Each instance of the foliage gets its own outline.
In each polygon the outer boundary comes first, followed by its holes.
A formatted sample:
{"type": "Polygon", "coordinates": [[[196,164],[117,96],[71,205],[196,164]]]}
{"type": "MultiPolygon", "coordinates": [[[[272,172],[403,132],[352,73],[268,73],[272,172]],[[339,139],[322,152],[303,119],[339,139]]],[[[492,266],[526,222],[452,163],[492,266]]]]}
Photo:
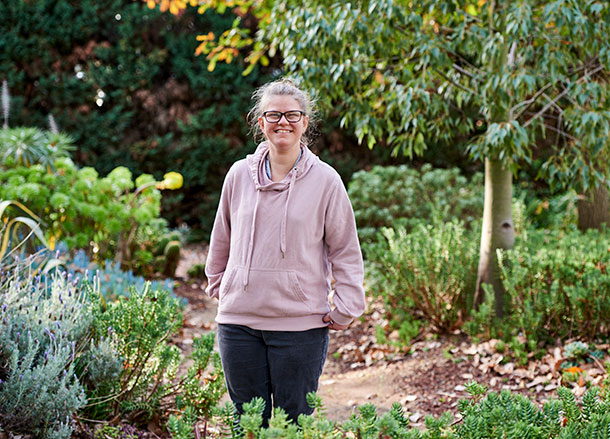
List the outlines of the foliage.
{"type": "MultiPolygon", "coordinates": [[[[610,276],[608,272],[608,250],[610,246],[610,238],[607,230],[581,232],[573,230],[527,230],[519,239],[514,249],[500,253],[501,278],[509,298],[511,311],[506,319],[506,324],[499,329],[504,334],[494,334],[508,339],[519,333],[526,337],[529,346],[535,346],[540,342],[550,342],[558,337],[564,339],[576,336],[591,339],[609,334],[610,325],[610,276]]],[[[471,334],[484,333],[493,336],[495,321],[489,303],[481,308],[467,328],[471,334]]]]}
{"type": "Polygon", "coordinates": [[[0,273],[0,417],[0,428],[10,432],[30,434],[47,438],[69,438],[72,430],[72,418],[77,412],[85,418],[110,419],[114,417],[140,421],[150,418],[153,412],[164,417],[171,406],[175,412],[192,413],[199,418],[207,419],[225,390],[223,374],[219,356],[214,350],[215,337],[212,333],[193,339],[192,363],[180,379],[176,379],[176,371],[182,360],[179,349],[167,340],[181,327],[180,301],[162,290],[151,290],[148,283],[141,292],[132,288],[131,295],[114,302],[104,302],[99,288],[104,282],[98,275],[89,282],[76,274],[55,269],[38,276],[39,258],[15,259],[12,264],[3,263],[0,273]]]}
{"type": "Polygon", "coordinates": [[[230,26],[235,17],[232,13],[218,14],[211,11],[204,16],[189,10],[177,17],[148,9],[145,4],[131,0],[89,0],[85,2],[37,0],[31,1],[18,0],[0,3],[0,79],[6,79],[12,93],[9,122],[11,126],[27,125],[41,128],[47,125],[47,117],[51,112],[61,130],[69,133],[78,147],[72,158],[80,165],[94,166],[99,174],[106,175],[119,166],[127,167],[135,175],[150,174],[159,180],[169,165],[185,177],[184,188],[163,200],[166,217],[173,222],[201,223],[209,231],[224,175],[233,161],[252,149],[243,116],[249,107],[253,88],[264,81],[257,67],[249,77],[242,77],[240,65],[220,65],[212,73],[193,55],[198,44],[195,37],[200,31],[217,33],[230,26]]]}
{"type": "Polygon", "coordinates": [[[48,248],[48,244],[40,227],[39,223],[40,219],[24,205],[18,201],[4,200],[0,197],[0,263],[9,255],[25,243],[29,237],[33,235],[39,239],[48,248]],[[10,210],[16,210],[10,208],[15,208],[28,216],[22,216],[10,217],[10,210]],[[24,229],[28,231],[26,235],[21,231],[24,229]]]}
{"type": "Polygon", "coordinates": [[[27,260],[19,260],[11,265],[3,264],[0,276],[0,303],[2,318],[0,337],[0,426],[7,431],[34,433],[37,437],[69,439],[72,429],[71,416],[86,404],[84,388],[75,374],[75,364],[89,344],[94,304],[72,278],[65,273],[56,272],[45,278],[34,276],[34,262],[31,258],[27,260]]]}
{"type": "MultiPolygon", "coordinates": [[[[353,437],[365,439],[399,438],[410,439],[473,439],[477,438],[498,439],[590,439],[607,438],[610,430],[610,396],[607,390],[592,388],[586,392],[580,405],[569,389],[558,388],[559,399],[553,398],[540,408],[523,395],[504,391],[500,393],[488,392],[486,388],[473,381],[465,384],[469,397],[458,402],[460,418],[455,420],[449,411],[437,418],[428,415],[425,420],[425,428],[410,428],[408,419],[399,404],[395,403],[387,413],[379,415],[375,406],[371,404],[360,406],[348,420],[338,423],[327,420],[318,397],[317,410],[313,415],[300,415],[297,426],[287,421],[282,409],[276,409],[268,427],[263,429],[261,414],[265,404],[260,398],[244,405],[244,413],[239,421],[241,430],[225,429],[222,424],[219,438],[307,438],[336,439],[340,437],[353,437]]],[[[224,410],[223,423],[230,426],[234,421],[231,408],[228,404],[224,410]]],[[[314,400],[315,395],[308,396],[308,400],[314,400]]]]}
{"type": "Polygon", "coordinates": [[[92,284],[98,282],[97,288],[106,301],[114,300],[122,296],[126,296],[134,289],[137,291],[143,291],[147,282],[150,283],[151,290],[157,290],[162,289],[168,291],[171,295],[173,292],[173,282],[170,278],[164,281],[147,281],[144,277],[140,276],[134,275],[132,271],[121,270],[120,263],[107,260],[100,267],[95,263],[90,261],[86,254],[83,250],[79,250],[71,257],[60,259],[69,272],[80,275],[81,278],[92,284]]]}
{"type": "Polygon", "coordinates": [[[434,169],[429,165],[424,165],[418,170],[405,165],[387,167],[375,166],[369,171],[361,170],[354,174],[349,185],[349,194],[354,209],[360,240],[365,242],[374,240],[381,227],[404,227],[410,230],[417,224],[421,222],[449,221],[454,218],[461,219],[468,228],[472,228],[478,219],[483,208],[480,192],[482,191],[482,174],[475,174],[469,182],[457,168],[448,170],[434,169]]]}
{"type": "Polygon", "coordinates": [[[477,252],[475,239],[465,228],[462,222],[419,224],[409,234],[403,226],[393,229],[383,229],[383,239],[377,243],[366,245],[364,249],[368,262],[366,277],[369,290],[383,299],[385,312],[391,326],[402,331],[403,341],[408,343],[409,339],[406,335],[416,336],[405,323],[418,319],[422,319],[438,331],[448,331],[460,326],[471,303],[476,279],[476,264],[477,252]]]}
{"type": "Polygon", "coordinates": [[[164,290],[152,290],[148,284],[143,291],[132,290],[129,296],[108,304],[108,308],[97,316],[95,323],[95,338],[99,344],[110,339],[116,352],[114,358],[121,358],[119,373],[96,384],[92,378],[93,371],[90,366],[86,382],[88,395],[91,401],[86,411],[87,415],[98,419],[111,419],[118,416],[137,422],[148,420],[156,413],[164,413],[171,404],[179,410],[191,412],[200,417],[206,418],[224,392],[224,378],[218,354],[213,351],[215,337],[212,333],[193,340],[192,364],[182,378],[176,380],[176,373],[181,361],[180,352],[176,346],[169,343],[169,338],[177,333],[182,324],[179,301],[164,290]]]}
{"type": "Polygon", "coordinates": [[[26,204],[45,223],[45,233],[51,247],[60,241],[65,242],[70,250],[83,247],[98,260],[114,258],[117,251],[122,267],[144,270],[150,261],[144,258],[136,261],[132,258],[145,256],[146,246],[153,246],[167,230],[166,222],[159,219],[161,194],[155,186],[165,181],[157,182],[149,175],[144,174],[134,180],[128,168],[118,167],[101,179],[93,168],[87,167],[79,169],[68,157],[54,161],[54,170],[50,171],[41,165],[17,166],[5,169],[0,175],[0,199],[13,200],[26,204]],[[137,234],[141,230],[155,230],[156,236],[137,234]],[[138,236],[146,236],[150,240],[138,242],[138,236]]]}
{"type": "Polygon", "coordinates": [[[52,167],[56,159],[69,157],[69,151],[73,150],[72,141],[68,135],[45,131],[32,127],[17,127],[15,128],[7,128],[0,130],[0,165],[12,167],[15,166],[30,166],[34,164],[40,164],[46,167],[52,167]]]}
{"type": "Polygon", "coordinates": [[[169,383],[174,376],[179,363],[180,354],[177,348],[168,344],[167,339],[177,331],[181,324],[181,316],[177,301],[164,291],[151,291],[148,285],[142,292],[132,291],[130,295],[108,304],[108,308],[100,314],[95,323],[95,337],[112,336],[121,340],[117,354],[123,359],[123,366],[118,379],[108,383],[108,387],[89,387],[88,391],[91,399],[103,402],[93,404],[90,416],[111,418],[120,413],[129,414],[130,418],[150,417],[153,411],[159,409],[161,399],[166,394],[169,383]]]}

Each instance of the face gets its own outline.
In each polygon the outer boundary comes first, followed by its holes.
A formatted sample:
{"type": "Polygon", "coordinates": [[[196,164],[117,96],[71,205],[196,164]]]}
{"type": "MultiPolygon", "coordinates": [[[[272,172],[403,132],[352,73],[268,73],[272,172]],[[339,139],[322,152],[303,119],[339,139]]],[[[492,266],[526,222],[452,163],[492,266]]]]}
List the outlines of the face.
{"type": "MultiPolygon", "coordinates": [[[[259,126],[272,147],[281,152],[286,152],[294,148],[298,149],[301,137],[307,128],[309,117],[303,114],[299,122],[289,122],[284,115],[276,122],[268,122],[263,116],[258,119],[259,126]]],[[[300,106],[297,100],[290,96],[278,95],[274,95],[269,98],[267,103],[264,108],[264,111],[275,111],[283,113],[296,110],[304,111],[300,106]]]]}

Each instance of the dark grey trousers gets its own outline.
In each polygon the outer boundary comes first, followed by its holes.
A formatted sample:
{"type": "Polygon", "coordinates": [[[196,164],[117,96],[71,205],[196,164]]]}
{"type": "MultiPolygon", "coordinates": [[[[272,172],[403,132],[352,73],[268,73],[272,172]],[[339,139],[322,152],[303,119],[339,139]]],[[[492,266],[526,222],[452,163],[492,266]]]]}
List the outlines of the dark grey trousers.
{"type": "Polygon", "coordinates": [[[322,372],[328,348],[329,330],[325,327],[302,331],[267,331],[255,330],[245,326],[229,324],[218,324],[219,349],[229,394],[239,413],[243,413],[242,407],[243,403],[249,402],[255,397],[263,398],[266,404],[262,425],[267,426],[273,407],[281,407],[295,423],[300,414],[311,414],[313,410],[307,405],[306,396],[307,392],[317,391],[319,378],[322,372]]]}

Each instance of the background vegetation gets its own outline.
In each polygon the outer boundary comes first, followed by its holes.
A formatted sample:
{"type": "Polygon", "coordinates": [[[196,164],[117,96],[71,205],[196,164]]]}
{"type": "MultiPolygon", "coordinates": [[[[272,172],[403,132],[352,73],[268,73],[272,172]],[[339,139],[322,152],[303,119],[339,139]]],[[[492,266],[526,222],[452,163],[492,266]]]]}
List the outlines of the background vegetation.
{"type": "Polygon", "coordinates": [[[0,429],[47,438],[70,438],[75,427],[97,420],[108,424],[92,437],[131,437],[129,432],[116,426],[121,420],[143,427],[154,418],[175,438],[200,438],[199,426],[215,418],[221,437],[360,437],[455,438],[495,437],[596,438],[609,436],[608,387],[588,390],[580,405],[566,388],[541,409],[518,395],[489,393],[475,383],[468,384],[469,398],[459,403],[460,421],[449,415],[427,419],[425,430],[412,429],[400,406],[381,416],[368,404],[340,425],[326,420],[322,400],[309,396],[317,412],[293,425],[278,410],[268,431],[261,429],[261,402],[254,400],[239,420],[231,406],[216,406],[225,389],[213,334],[194,340],[192,357],[186,360],[169,340],[181,330],[183,302],[172,294],[172,282],[147,283],[146,279],[173,276],[184,241],[207,239],[225,172],[232,163],[254,149],[244,119],[255,87],[288,71],[316,91],[323,111],[315,151],[340,172],[350,192],[366,262],[366,286],[372,300],[383,303],[389,331],[398,331],[397,345],[405,346],[425,331],[441,334],[461,330],[474,340],[495,338],[507,358],[523,365],[553,344],[575,339],[565,356],[582,360],[593,355],[588,343],[610,341],[610,229],[601,224],[609,217],[607,156],[609,132],[610,6],[596,1],[441,2],[425,1],[407,9],[405,1],[373,0],[338,6],[328,1],[250,1],[119,0],[38,0],[0,2],[0,76],[2,88],[3,124],[0,143],[0,429]],[[511,230],[505,243],[484,242],[491,221],[511,230]],[[494,271],[495,289],[481,280],[480,255],[489,249],[491,257],[484,268],[494,271]],[[593,221],[583,213],[588,210],[603,213],[593,221]],[[414,160],[391,157],[392,149],[414,160]],[[491,203],[503,199],[501,212],[491,203]]]}

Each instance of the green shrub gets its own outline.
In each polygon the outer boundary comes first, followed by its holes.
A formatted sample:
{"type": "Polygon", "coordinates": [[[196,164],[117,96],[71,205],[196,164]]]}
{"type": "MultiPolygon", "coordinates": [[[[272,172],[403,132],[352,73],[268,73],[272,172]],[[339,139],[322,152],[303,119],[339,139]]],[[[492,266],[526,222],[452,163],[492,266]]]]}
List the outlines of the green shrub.
{"type": "Polygon", "coordinates": [[[213,72],[208,71],[205,60],[195,56],[197,34],[212,32],[217,36],[228,28],[236,17],[229,8],[222,16],[210,10],[200,15],[194,7],[176,16],[149,9],[145,2],[130,0],[92,0],[80,3],[68,0],[0,1],[0,78],[6,79],[13,95],[9,124],[45,127],[49,113],[53,114],[58,126],[73,137],[78,147],[73,157],[77,164],[93,166],[104,176],[120,165],[130,169],[135,175],[150,174],[159,180],[169,163],[185,176],[185,187],[163,201],[168,219],[203,223],[204,227],[211,228],[224,174],[236,158],[242,158],[252,147],[244,120],[254,88],[264,82],[257,68],[245,78],[238,58],[231,64],[219,63],[213,72]]]}
{"type": "Polygon", "coordinates": [[[177,333],[182,324],[179,301],[164,290],[151,290],[148,284],[142,291],[132,290],[130,295],[108,304],[108,308],[97,316],[95,323],[95,338],[102,341],[111,339],[109,351],[116,350],[114,357],[122,360],[121,368],[108,379],[105,375],[101,382],[94,383],[91,370],[86,381],[88,395],[91,402],[86,412],[88,417],[99,419],[111,419],[117,416],[139,422],[148,421],[155,413],[162,414],[169,405],[174,405],[180,410],[189,410],[201,417],[207,417],[224,392],[224,378],[218,354],[213,351],[215,337],[212,333],[193,340],[192,365],[181,379],[177,379],[176,374],[182,359],[178,348],[169,342],[169,338],[177,333]]]}
{"type": "Polygon", "coordinates": [[[154,187],[155,181],[152,176],[144,174],[134,180],[130,171],[119,166],[102,179],[93,168],[86,167],[79,170],[69,158],[56,159],[53,172],[39,164],[28,166],[17,166],[5,169],[0,174],[0,199],[14,200],[25,204],[43,221],[45,234],[51,246],[64,241],[69,249],[84,248],[97,262],[114,258],[120,249],[120,261],[123,268],[149,273],[150,261],[144,257],[144,252],[155,245],[164,233],[168,233],[167,222],[160,217],[161,192],[154,187]],[[138,235],[139,229],[148,231],[138,235]],[[148,240],[137,240],[143,236],[148,240]]]}
{"type": "Polygon", "coordinates": [[[405,342],[416,335],[417,325],[413,323],[414,319],[421,319],[438,331],[448,331],[458,327],[471,303],[476,279],[476,267],[478,252],[476,239],[459,221],[432,225],[419,224],[409,233],[405,228],[383,229],[383,238],[378,242],[365,245],[364,250],[368,262],[366,274],[367,287],[374,295],[383,298],[386,316],[392,327],[401,330],[401,336],[405,342]]]}
{"type": "MultiPolygon", "coordinates": [[[[519,334],[525,337],[529,346],[535,346],[541,343],[551,342],[557,338],[565,339],[576,337],[591,339],[610,334],[610,275],[608,271],[610,260],[610,232],[591,230],[585,233],[574,230],[561,231],[553,230],[529,230],[518,238],[514,249],[499,252],[499,262],[502,282],[507,294],[507,313],[501,334],[494,334],[507,339],[519,334]]],[[[492,295],[488,295],[487,302],[475,315],[467,329],[471,334],[484,333],[489,335],[496,323],[491,312],[492,295]]]]}
{"type": "Polygon", "coordinates": [[[425,165],[419,170],[411,168],[405,165],[387,167],[375,166],[369,171],[360,171],[354,174],[349,185],[349,194],[353,205],[360,238],[363,243],[376,239],[377,231],[382,227],[404,227],[408,230],[420,222],[443,222],[461,218],[468,229],[479,222],[483,209],[483,174],[477,174],[469,181],[456,169],[447,170],[441,169],[434,169],[429,165],[425,165]]]}

